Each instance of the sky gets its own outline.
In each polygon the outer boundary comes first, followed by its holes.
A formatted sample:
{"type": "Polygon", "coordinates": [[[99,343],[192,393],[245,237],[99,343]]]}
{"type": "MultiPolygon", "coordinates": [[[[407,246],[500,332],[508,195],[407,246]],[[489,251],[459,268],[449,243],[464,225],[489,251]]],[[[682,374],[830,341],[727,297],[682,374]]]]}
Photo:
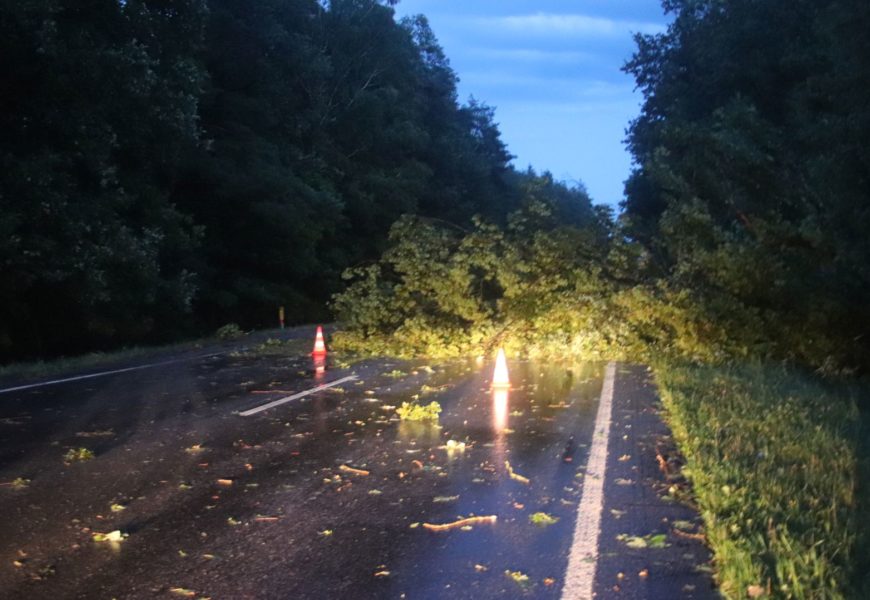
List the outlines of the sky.
{"type": "Polygon", "coordinates": [[[584,184],[594,202],[617,206],[623,196],[623,183],[630,171],[631,159],[623,143],[628,124],[638,114],[642,96],[634,90],[633,78],[619,70],[635,49],[632,33],[656,33],[664,30],[667,22],[658,0],[401,0],[396,7],[397,17],[424,13],[460,80],[458,97],[464,102],[471,96],[496,108],[496,120],[517,168],[524,169],[530,165],[539,171],[549,170],[559,181],[584,184]]]}

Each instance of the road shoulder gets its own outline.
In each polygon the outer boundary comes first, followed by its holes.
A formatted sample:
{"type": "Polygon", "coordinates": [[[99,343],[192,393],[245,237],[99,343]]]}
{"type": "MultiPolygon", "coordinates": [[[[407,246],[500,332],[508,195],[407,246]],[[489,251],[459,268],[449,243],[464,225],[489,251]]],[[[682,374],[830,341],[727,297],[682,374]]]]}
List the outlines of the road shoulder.
{"type": "Polygon", "coordinates": [[[661,404],[651,375],[645,367],[619,365],[616,374],[604,495],[605,499],[599,539],[599,552],[595,583],[595,598],[710,599],[721,597],[715,589],[710,567],[711,555],[698,533],[701,528],[701,518],[695,510],[674,500],[668,489],[675,485],[680,486],[670,433],[661,416],[661,404]],[[672,464],[670,468],[661,464],[661,459],[672,464]]]}

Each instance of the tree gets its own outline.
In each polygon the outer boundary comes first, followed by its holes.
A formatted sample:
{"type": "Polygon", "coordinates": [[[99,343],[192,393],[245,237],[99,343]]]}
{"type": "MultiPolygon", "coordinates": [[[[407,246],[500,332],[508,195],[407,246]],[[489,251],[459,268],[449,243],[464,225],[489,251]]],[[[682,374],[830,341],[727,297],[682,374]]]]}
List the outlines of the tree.
{"type": "Polygon", "coordinates": [[[319,28],[323,10],[314,0],[301,2],[268,1],[252,4],[235,0],[213,0],[210,7],[203,61],[208,72],[208,84],[201,99],[200,112],[204,143],[185,158],[183,175],[172,197],[204,230],[203,251],[198,269],[204,284],[196,303],[199,316],[211,327],[230,320],[248,326],[260,326],[273,320],[276,306],[286,304],[290,322],[318,315],[317,295],[302,290],[320,288],[318,280],[330,263],[319,254],[324,236],[334,228],[342,207],[319,152],[322,99],[316,94],[330,75],[331,65],[322,53],[319,28]]]}
{"type": "Polygon", "coordinates": [[[613,352],[624,336],[618,320],[610,317],[613,298],[620,285],[609,261],[612,242],[610,215],[594,209],[584,191],[555,183],[549,173],[539,177],[530,171],[521,177],[522,207],[510,214],[503,227],[476,217],[468,230],[423,217],[405,216],[392,227],[388,249],[377,263],[349,270],[345,275],[353,283],[335,298],[334,307],[345,328],[336,341],[341,346],[402,355],[453,356],[485,353],[502,344],[525,354],[598,357],[613,352]]]}
{"type": "Polygon", "coordinates": [[[858,28],[868,25],[867,10],[852,2],[675,0],[664,3],[675,19],[666,34],[637,37],[638,49],[625,68],[634,75],[645,97],[642,113],[631,126],[629,144],[637,165],[627,185],[626,211],[630,234],[645,245],[653,260],[651,273],[670,294],[691,294],[692,319],[725,325],[731,334],[723,353],[749,353],[795,359],[815,366],[866,367],[869,356],[861,339],[870,322],[866,244],[858,233],[868,225],[866,151],[844,130],[867,119],[867,88],[853,85],[866,79],[866,67],[852,55],[867,48],[858,28]]]}
{"type": "Polygon", "coordinates": [[[195,0],[174,3],[170,11],[157,2],[35,0],[23,3],[4,2],[0,16],[0,52],[4,56],[0,105],[0,127],[5,131],[0,145],[0,232],[4,283],[0,297],[0,355],[21,357],[37,353],[79,350],[112,339],[115,343],[155,333],[158,320],[187,310],[196,284],[185,263],[197,235],[190,222],[169,203],[166,188],[173,175],[173,157],[197,139],[196,111],[200,72],[193,58],[199,42],[203,4],[195,0]],[[158,34],[166,43],[155,43],[158,34]]]}

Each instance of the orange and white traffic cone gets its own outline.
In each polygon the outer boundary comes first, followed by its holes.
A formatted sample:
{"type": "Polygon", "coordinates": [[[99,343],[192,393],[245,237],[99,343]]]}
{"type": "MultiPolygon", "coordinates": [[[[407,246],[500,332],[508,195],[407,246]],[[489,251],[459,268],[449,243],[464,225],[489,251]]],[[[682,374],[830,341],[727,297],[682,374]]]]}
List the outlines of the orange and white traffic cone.
{"type": "Polygon", "coordinates": [[[507,389],[510,387],[510,383],[505,354],[502,347],[498,351],[492,382],[492,389],[507,389]]]}
{"type": "Polygon", "coordinates": [[[313,350],[311,354],[314,356],[325,356],[327,353],[323,335],[322,326],[317,326],[315,341],[313,350]]]}

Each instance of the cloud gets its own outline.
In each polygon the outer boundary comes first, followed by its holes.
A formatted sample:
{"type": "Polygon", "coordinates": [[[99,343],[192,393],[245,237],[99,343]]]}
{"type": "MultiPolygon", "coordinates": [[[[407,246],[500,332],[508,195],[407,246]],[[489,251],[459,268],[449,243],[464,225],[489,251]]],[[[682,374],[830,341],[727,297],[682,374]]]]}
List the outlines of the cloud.
{"type": "MultiPolygon", "coordinates": [[[[539,123],[553,125],[552,129],[564,134],[565,126],[564,119],[569,116],[585,115],[597,119],[609,118],[615,116],[619,118],[620,130],[627,126],[631,120],[637,116],[640,108],[640,103],[632,100],[625,100],[617,102],[589,101],[578,100],[573,102],[565,101],[548,102],[544,101],[510,102],[501,104],[498,108],[498,115],[504,121],[513,117],[520,117],[524,119],[530,116],[539,116],[539,123]]],[[[541,134],[552,137],[552,130],[541,134]]]]}
{"type": "Polygon", "coordinates": [[[535,91],[535,95],[547,97],[551,100],[555,100],[554,95],[569,95],[576,98],[594,98],[619,99],[633,96],[633,84],[626,82],[617,83],[608,81],[564,76],[550,77],[529,73],[522,73],[515,70],[490,69],[485,71],[466,71],[463,76],[463,81],[474,86],[491,86],[521,88],[535,91]]]}
{"type": "Polygon", "coordinates": [[[630,32],[649,34],[661,33],[667,30],[665,26],[657,23],[620,20],[576,14],[534,13],[536,14],[478,18],[478,25],[489,27],[496,27],[519,33],[529,33],[538,35],[585,36],[610,37],[623,36],[630,32]]]}
{"type": "Polygon", "coordinates": [[[597,55],[589,52],[533,49],[524,49],[472,48],[467,52],[477,57],[496,60],[503,60],[530,63],[543,63],[565,65],[572,65],[593,62],[601,59],[597,55]]]}

